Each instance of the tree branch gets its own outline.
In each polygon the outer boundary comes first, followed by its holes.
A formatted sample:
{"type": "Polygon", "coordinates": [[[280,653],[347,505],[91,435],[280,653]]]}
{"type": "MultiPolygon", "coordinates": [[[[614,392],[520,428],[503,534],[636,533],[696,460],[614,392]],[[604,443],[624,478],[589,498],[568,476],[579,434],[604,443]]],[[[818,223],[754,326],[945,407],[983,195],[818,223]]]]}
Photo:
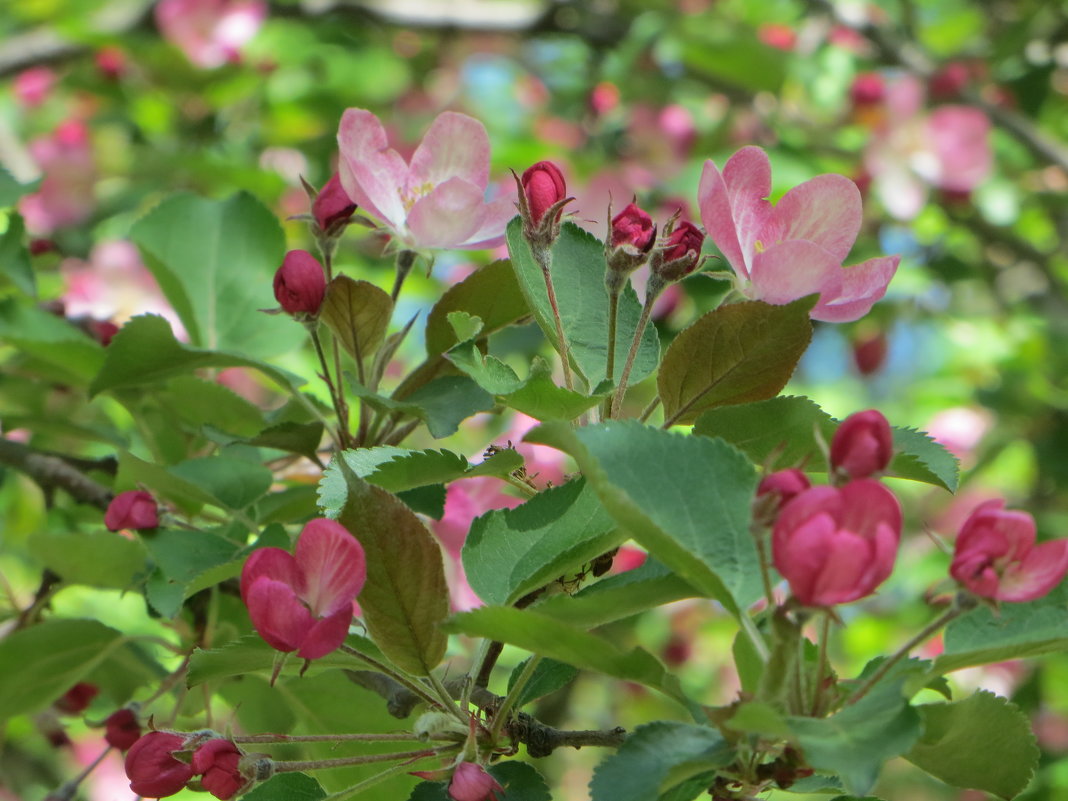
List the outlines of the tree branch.
{"type": "MultiPolygon", "coordinates": [[[[63,489],[77,501],[106,509],[113,496],[111,490],[91,479],[62,457],[38,451],[12,440],[0,437],[0,462],[24,473],[32,479],[50,496],[55,489],[63,489]]],[[[89,466],[85,460],[76,460],[83,466],[89,466]]],[[[101,468],[107,470],[107,463],[101,463],[101,468]]]]}

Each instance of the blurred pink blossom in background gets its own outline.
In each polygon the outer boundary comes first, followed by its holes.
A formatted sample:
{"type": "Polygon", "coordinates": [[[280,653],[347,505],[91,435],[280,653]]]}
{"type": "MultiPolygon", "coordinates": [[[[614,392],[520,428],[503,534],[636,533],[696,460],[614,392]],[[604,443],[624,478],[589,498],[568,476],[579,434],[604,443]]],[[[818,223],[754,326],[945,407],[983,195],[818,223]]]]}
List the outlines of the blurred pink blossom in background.
{"type": "Polygon", "coordinates": [[[46,66],[35,66],[21,72],[13,79],[12,88],[16,98],[25,108],[32,108],[43,104],[48,98],[57,80],[56,73],[50,68],[46,66]]]}
{"type": "Polygon", "coordinates": [[[267,5],[263,0],[160,0],[155,9],[155,20],[162,36],[180,49],[194,66],[206,69],[215,68],[238,59],[241,48],[255,36],[266,17],[267,5]]]}
{"type": "Polygon", "coordinates": [[[84,222],[91,214],[95,206],[94,187],[96,179],[96,170],[87,127],[83,121],[71,118],[60,124],[50,135],[35,139],[29,143],[30,153],[43,175],[39,190],[22,198],[18,208],[25,219],[28,230],[34,235],[45,236],[60,228],[84,222]]]}

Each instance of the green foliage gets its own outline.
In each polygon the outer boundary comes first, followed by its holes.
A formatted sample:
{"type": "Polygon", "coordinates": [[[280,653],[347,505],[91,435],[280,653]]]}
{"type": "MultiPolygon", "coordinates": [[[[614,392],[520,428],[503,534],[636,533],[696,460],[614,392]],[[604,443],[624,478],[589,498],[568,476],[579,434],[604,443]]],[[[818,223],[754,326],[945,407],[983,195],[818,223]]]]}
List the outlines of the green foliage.
{"type": "MultiPolygon", "coordinates": [[[[269,677],[280,654],[269,646],[257,635],[251,633],[219,647],[211,649],[196,649],[191,656],[187,682],[190,687],[231,677],[255,674],[269,677]]],[[[296,676],[300,673],[311,676],[327,671],[349,668],[359,665],[351,656],[336,651],[320,659],[315,660],[305,669],[302,660],[291,658],[287,660],[281,672],[282,676],[296,676]]],[[[381,654],[367,639],[350,636],[349,643],[362,652],[368,652],[381,658],[381,654]]]]}
{"type": "Polygon", "coordinates": [[[82,387],[89,383],[105,360],[103,348],[85,333],[64,319],[38,308],[21,304],[14,298],[0,299],[0,341],[16,347],[27,354],[48,364],[50,368],[58,370],[63,379],[75,386],[82,387]]]}
{"type": "Polygon", "coordinates": [[[377,411],[398,416],[406,415],[422,420],[433,437],[439,439],[455,433],[462,421],[479,412],[490,411],[494,405],[492,396],[466,376],[446,376],[435,379],[420,387],[401,401],[388,398],[371,391],[349,376],[349,386],[353,394],[377,411]]]}
{"type": "Polygon", "coordinates": [[[32,555],[68,583],[124,590],[130,588],[136,576],[145,572],[147,555],[145,547],[141,542],[127,539],[110,531],[101,530],[86,532],[60,531],[39,531],[31,537],[28,544],[32,555]]]}
{"type": "MultiPolygon", "coordinates": [[[[25,226],[22,217],[16,213],[8,216],[8,227],[0,237],[0,275],[26,295],[36,296],[37,292],[36,282],[28,251],[23,243],[25,236],[25,226]]],[[[6,188],[3,180],[9,177],[6,172],[0,170],[0,206],[9,205],[3,202],[6,188]]]]}
{"type": "Polygon", "coordinates": [[[274,776],[266,782],[256,786],[241,798],[245,801],[318,801],[326,796],[326,792],[314,778],[303,773],[293,772],[279,774],[274,776]]]}
{"type": "Polygon", "coordinates": [[[480,268],[460,282],[449,288],[436,302],[427,319],[426,332],[426,345],[428,357],[438,356],[463,340],[457,336],[449,320],[449,315],[456,312],[464,312],[481,320],[480,336],[485,337],[517,321],[529,313],[526,302],[517,282],[515,273],[508,261],[500,260],[480,268]]]}
{"type": "Polygon", "coordinates": [[[320,310],[320,318],[330,329],[348,354],[361,364],[370,359],[382,344],[393,312],[393,302],[388,293],[368,282],[355,280],[345,275],[338,275],[330,282],[320,310]]]}
{"type": "MultiPolygon", "coordinates": [[[[516,708],[521,707],[566,686],[576,678],[579,672],[576,668],[568,664],[551,659],[542,659],[535,667],[534,671],[523,688],[516,703],[516,708]]],[[[514,668],[509,677],[507,688],[510,693],[516,681],[532,657],[528,658],[514,668]]]]}

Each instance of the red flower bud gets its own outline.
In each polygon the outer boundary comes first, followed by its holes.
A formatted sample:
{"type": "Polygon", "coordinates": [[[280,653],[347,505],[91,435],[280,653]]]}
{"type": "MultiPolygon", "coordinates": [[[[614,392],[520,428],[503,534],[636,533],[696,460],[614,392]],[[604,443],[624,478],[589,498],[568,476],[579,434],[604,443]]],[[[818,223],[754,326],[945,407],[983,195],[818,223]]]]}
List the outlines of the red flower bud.
{"type": "Polygon", "coordinates": [[[950,62],[933,74],[929,81],[929,89],[932,99],[941,101],[959,99],[961,94],[968,85],[971,79],[970,72],[968,66],[961,62],[950,62]]]}
{"type": "Polygon", "coordinates": [[[1034,518],[1025,512],[1005,510],[1003,500],[992,500],[978,506],[964,523],[957,538],[950,574],[969,590],[977,595],[1000,601],[1021,602],[1042,598],[1060,582],[1068,571],[1068,540],[1061,539],[1035,545],[1036,533],[1034,518]]]}
{"type": "Polygon", "coordinates": [[[201,785],[214,796],[225,801],[231,798],[243,788],[248,785],[250,780],[243,776],[239,768],[242,753],[233,742],[223,739],[218,738],[207,741],[193,753],[191,768],[195,774],[202,774],[201,785]]]}
{"type": "Polygon", "coordinates": [[[56,709],[64,714],[77,715],[84,711],[99,692],[99,688],[94,683],[80,682],[73,686],[60,698],[54,704],[56,709]]]}
{"type": "Polygon", "coordinates": [[[831,467],[837,472],[851,479],[866,478],[887,469],[893,454],[893,441],[891,429],[885,417],[875,409],[852,414],[840,424],[833,437],[830,450],[831,467]]]}
{"type": "Polygon", "coordinates": [[[800,470],[793,468],[766,474],[758,486],[753,506],[753,515],[756,522],[766,526],[772,526],[780,509],[794,497],[810,487],[810,483],[806,475],[800,470]]]}
{"type": "Polygon", "coordinates": [[[319,192],[312,205],[312,213],[320,230],[329,233],[336,233],[348,220],[356,210],[358,206],[348,196],[341,184],[339,174],[335,172],[319,192]]]}
{"type": "Polygon", "coordinates": [[[858,340],[853,343],[853,358],[856,366],[861,375],[868,376],[878,371],[884,365],[888,351],[888,342],[886,336],[882,332],[878,332],[873,335],[858,340]]]}
{"type": "Polygon", "coordinates": [[[105,722],[105,739],[108,744],[122,751],[129,749],[141,736],[141,727],[134,712],[126,707],[116,711],[109,716],[105,722]]]}
{"type": "MultiPolygon", "coordinates": [[[[556,165],[548,161],[541,161],[528,168],[522,175],[521,183],[532,226],[538,226],[548,209],[566,197],[566,184],[562,173],[556,165]]],[[[556,217],[559,219],[560,211],[556,217]]]]}
{"type": "Polygon", "coordinates": [[[652,262],[652,269],[659,277],[669,282],[675,282],[687,276],[697,267],[705,236],[696,226],[687,221],[682,221],[671,231],[662,245],[662,250],[652,262]]]}
{"type": "Polygon", "coordinates": [[[456,767],[449,785],[448,791],[449,797],[455,801],[496,801],[495,791],[503,792],[504,788],[480,765],[469,762],[464,762],[456,767]]]}
{"type": "Polygon", "coordinates": [[[130,747],[125,759],[125,772],[130,781],[130,789],[139,796],[158,798],[173,795],[180,791],[195,774],[193,767],[174,758],[172,752],[182,750],[185,741],[180,735],[154,731],[143,736],[130,747]]]}
{"type": "Polygon", "coordinates": [[[156,502],[150,493],[143,491],[130,490],[117,495],[110,503],[106,511],[104,521],[107,528],[112,531],[127,529],[139,530],[155,528],[159,525],[158,511],[156,502]]]}
{"type": "Polygon", "coordinates": [[[656,228],[649,214],[644,211],[632,202],[617,215],[613,218],[610,242],[614,248],[626,247],[640,253],[647,253],[651,248],[655,238],[656,228]]]}
{"type": "Polygon", "coordinates": [[[274,293],[277,301],[286,312],[292,315],[299,314],[318,315],[326,290],[326,281],[322,266],[312,254],[303,250],[292,250],[287,253],[274,278],[274,293]]]}
{"type": "Polygon", "coordinates": [[[871,72],[857,74],[850,88],[850,96],[854,106],[872,106],[882,102],[885,94],[885,87],[883,78],[879,73],[871,72]]]}

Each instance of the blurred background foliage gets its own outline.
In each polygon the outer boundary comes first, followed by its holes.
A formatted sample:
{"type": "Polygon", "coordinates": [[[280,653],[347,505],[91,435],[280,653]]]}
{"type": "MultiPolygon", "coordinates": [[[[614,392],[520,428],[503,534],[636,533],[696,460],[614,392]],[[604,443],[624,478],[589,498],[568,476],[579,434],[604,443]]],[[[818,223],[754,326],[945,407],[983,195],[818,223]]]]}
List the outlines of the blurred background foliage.
{"type": "MultiPolygon", "coordinates": [[[[904,254],[888,295],[867,318],[848,325],[818,324],[814,342],[787,392],[806,393],[837,417],[874,405],[894,423],[928,430],[961,457],[964,473],[958,496],[898,481],[910,530],[895,580],[866,605],[848,607],[839,661],[855,672],[872,656],[900,643],[926,621],[925,595],[944,577],[947,560],[937,546],[979,501],[998,494],[1035,515],[1045,536],[1063,535],[1068,520],[1068,2],[1045,0],[888,0],[875,4],[821,0],[399,0],[271,2],[222,57],[182,44],[143,0],[13,0],[0,11],[0,207],[31,188],[18,207],[26,219],[39,301],[87,326],[158,309],[155,290],[128,274],[130,226],[165,197],[179,191],[220,199],[245,189],[284,219],[308,211],[300,176],[319,187],[333,172],[338,118],[347,106],[374,110],[406,156],[436,114],[450,108],[482,119],[490,133],[495,180],[545,158],[564,165],[578,222],[603,237],[609,199],[620,209],[633,196],[662,223],[676,207],[693,220],[701,165],[751,143],[769,150],[776,195],[816,174],[832,171],[854,177],[866,195],[866,222],[850,263],[881,253],[904,254]]],[[[0,214],[2,328],[9,343],[0,347],[0,421],[5,435],[39,448],[95,459],[113,452],[115,438],[140,439],[112,401],[41,389],[50,377],[12,343],[11,298],[19,288],[18,218],[0,214]]],[[[689,691],[709,704],[729,701],[737,689],[727,657],[734,626],[705,604],[684,603],[611,626],[618,640],[650,646],[681,673],[689,691]]],[[[1013,699],[1032,715],[1045,758],[1026,798],[1068,798],[1068,658],[1058,655],[1037,666],[1011,663],[955,675],[961,686],[985,686],[1013,699]]],[[[0,467],[0,560],[7,605],[33,595],[41,567],[24,546],[32,534],[88,516],[71,503],[58,510],[21,474],[0,467]]],[[[578,728],[626,726],[674,713],[645,691],[581,678],[537,710],[542,721],[578,728]]],[[[82,751],[55,751],[27,719],[15,719],[0,759],[1,798],[38,798],[82,751]]],[[[142,605],[109,591],[80,588],[56,596],[57,607],[153,630],[142,605]]],[[[380,237],[353,228],[335,261],[344,272],[389,287],[393,270],[380,237]]],[[[723,295],[723,283],[695,276],[658,314],[661,336],[668,339],[723,295]]],[[[400,320],[426,309],[447,285],[492,254],[440,254],[432,276],[413,281],[400,320]]],[[[384,719],[381,703],[324,675],[299,685],[300,706],[327,728],[341,692],[356,694],[352,706],[384,719]]],[[[976,798],[939,785],[899,760],[890,765],[875,794],[890,799],[976,798]]],[[[590,768],[600,755],[589,751],[557,756],[542,765],[558,798],[584,798],[590,768]]],[[[250,681],[219,702],[243,710],[245,726],[277,726],[265,688],[250,681]]],[[[508,427],[486,421],[434,446],[475,454],[508,427]]],[[[540,344],[534,330],[516,329],[496,345],[503,355],[528,354],[540,344]]],[[[311,247],[305,222],[284,222],[289,247],[311,247]]],[[[113,776],[83,791],[102,799],[125,783],[113,776]]],[[[311,375],[309,354],[294,351],[282,363],[311,375]]],[[[269,281],[247,289],[272,306],[269,281]]],[[[405,792],[386,784],[378,799],[405,792]]]]}

